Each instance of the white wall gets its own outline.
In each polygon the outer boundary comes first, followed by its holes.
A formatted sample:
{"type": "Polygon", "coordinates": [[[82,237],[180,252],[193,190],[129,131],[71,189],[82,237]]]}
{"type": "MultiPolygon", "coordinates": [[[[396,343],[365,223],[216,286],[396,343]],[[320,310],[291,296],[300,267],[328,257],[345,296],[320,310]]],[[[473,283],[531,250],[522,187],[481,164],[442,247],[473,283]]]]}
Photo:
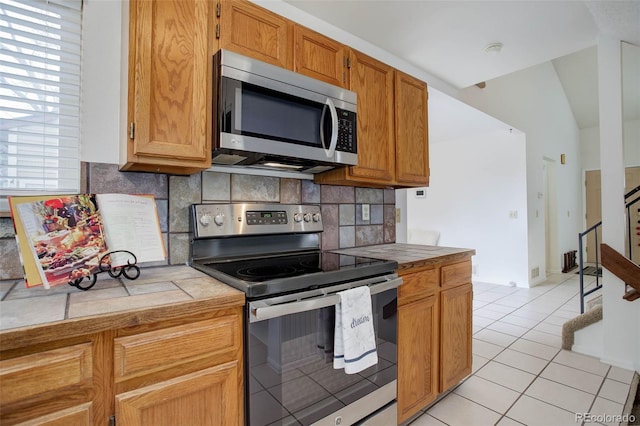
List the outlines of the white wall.
{"type": "MultiPolygon", "coordinates": [[[[600,170],[600,130],[599,126],[580,130],[580,148],[582,160],[582,166],[583,170],[600,170]]],[[[640,166],[640,120],[633,120],[631,121],[625,121],[623,125],[624,157],[623,159],[625,167],[636,166],[640,166]]]]}
{"type": "MultiPolygon", "coordinates": [[[[622,119],[621,48],[619,40],[601,36],[598,41],[599,102],[601,159],[603,243],[607,244],[620,253],[624,253],[624,205],[619,201],[623,199],[624,188],[623,138],[622,119]]],[[[613,365],[636,370],[640,369],[640,330],[637,326],[640,322],[640,311],[634,303],[630,303],[622,299],[625,289],[624,282],[605,268],[603,272],[603,282],[607,282],[602,288],[603,304],[603,338],[602,343],[603,351],[602,360],[613,365]]]]}
{"type": "Polygon", "coordinates": [[[407,225],[409,234],[416,229],[440,231],[439,245],[444,246],[476,248],[476,254],[473,258],[474,280],[506,285],[515,284],[521,287],[528,287],[526,171],[526,149],[525,136],[521,132],[508,130],[430,144],[430,187],[426,189],[426,198],[416,198],[414,190],[410,189],[406,191],[407,225]],[[517,212],[517,218],[510,218],[510,212],[517,212]]]}
{"type": "Polygon", "coordinates": [[[83,4],[83,48],[82,93],[81,161],[118,164],[120,126],[121,96],[126,98],[126,86],[121,86],[122,42],[123,31],[122,8],[128,6],[127,2],[104,0],[85,0],[83,4]]]}
{"type": "MultiPolygon", "coordinates": [[[[565,252],[577,249],[577,235],[582,225],[581,219],[581,168],[578,127],[552,63],[548,62],[487,82],[485,90],[474,87],[463,90],[460,95],[469,104],[503,121],[514,125],[527,135],[526,153],[528,224],[529,271],[536,267],[540,267],[540,277],[530,282],[535,284],[544,280],[547,267],[545,257],[544,188],[543,175],[543,157],[557,161],[556,174],[557,213],[552,217],[558,230],[556,251],[559,257],[565,252]],[[560,154],[566,154],[566,165],[560,165],[560,154]]],[[[560,265],[560,259],[555,259],[555,264],[560,265]]]]}

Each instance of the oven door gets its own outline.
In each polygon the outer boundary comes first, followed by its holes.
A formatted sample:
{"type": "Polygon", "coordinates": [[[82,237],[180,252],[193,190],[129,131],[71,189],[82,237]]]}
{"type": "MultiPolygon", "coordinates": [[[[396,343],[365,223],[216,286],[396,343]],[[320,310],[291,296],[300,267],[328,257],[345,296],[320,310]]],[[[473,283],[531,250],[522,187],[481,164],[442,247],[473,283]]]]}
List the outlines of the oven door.
{"type": "Polygon", "coordinates": [[[397,288],[403,281],[394,274],[377,283],[371,283],[372,279],[270,299],[250,302],[247,306],[246,337],[246,418],[249,425],[267,425],[352,424],[396,399],[397,288]],[[335,305],[339,299],[335,292],[360,285],[369,285],[372,297],[372,311],[377,342],[378,364],[356,374],[349,374],[333,368],[333,344],[335,313],[335,305]]]}

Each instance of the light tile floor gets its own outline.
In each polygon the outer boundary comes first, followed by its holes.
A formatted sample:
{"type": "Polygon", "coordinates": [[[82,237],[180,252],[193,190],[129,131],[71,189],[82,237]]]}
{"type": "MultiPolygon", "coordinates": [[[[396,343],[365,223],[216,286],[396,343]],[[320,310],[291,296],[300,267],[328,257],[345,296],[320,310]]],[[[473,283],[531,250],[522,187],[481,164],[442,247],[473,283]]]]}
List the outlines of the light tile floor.
{"type": "MultiPolygon", "coordinates": [[[[452,391],[429,408],[409,425],[414,426],[448,425],[452,426],[485,425],[535,425],[554,426],[583,424],[576,414],[589,413],[593,415],[621,415],[626,402],[634,372],[605,364],[594,358],[561,349],[562,323],[579,314],[579,280],[576,274],[552,274],[543,284],[527,289],[474,282],[473,319],[473,373],[452,391]]],[[[386,419],[391,422],[396,411],[394,406],[386,419]]],[[[375,421],[364,424],[376,426],[379,422],[375,421]]],[[[603,424],[618,424],[604,419],[603,424]]]]}

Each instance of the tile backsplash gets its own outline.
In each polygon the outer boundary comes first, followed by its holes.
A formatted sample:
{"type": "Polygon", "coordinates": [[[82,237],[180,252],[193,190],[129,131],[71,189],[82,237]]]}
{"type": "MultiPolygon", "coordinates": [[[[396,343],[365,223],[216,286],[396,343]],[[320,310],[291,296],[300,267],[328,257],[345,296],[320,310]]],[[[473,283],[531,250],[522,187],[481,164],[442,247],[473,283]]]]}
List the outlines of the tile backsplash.
{"type": "MultiPolygon", "coordinates": [[[[188,261],[189,245],[189,205],[196,203],[261,202],[291,204],[321,204],[324,227],[322,235],[322,249],[327,250],[395,242],[395,191],[391,189],[377,189],[343,186],[319,185],[307,180],[204,171],[190,176],[179,176],[148,173],[120,172],[117,165],[100,163],[83,163],[83,174],[82,191],[92,193],[114,193],[153,194],[156,200],[161,227],[168,254],[167,264],[183,264],[188,261]],[[369,205],[369,220],[363,220],[362,208],[363,204],[369,205]]],[[[23,278],[11,218],[0,218],[0,280],[23,278]]]]}

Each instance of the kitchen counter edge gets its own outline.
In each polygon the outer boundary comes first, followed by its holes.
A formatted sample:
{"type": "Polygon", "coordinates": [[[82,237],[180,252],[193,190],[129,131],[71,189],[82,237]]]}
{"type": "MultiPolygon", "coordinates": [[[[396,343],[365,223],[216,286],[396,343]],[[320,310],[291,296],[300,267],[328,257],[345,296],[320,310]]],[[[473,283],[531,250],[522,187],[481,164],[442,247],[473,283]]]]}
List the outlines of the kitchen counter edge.
{"type": "MultiPolygon", "coordinates": [[[[69,301],[73,295],[86,296],[101,291],[98,286],[83,293],[70,288],[66,299],[64,318],[57,320],[0,329],[0,349],[4,351],[66,338],[75,337],[120,328],[180,319],[217,310],[242,306],[246,303],[244,293],[187,266],[167,266],[143,269],[141,278],[152,269],[156,280],[152,277],[140,282],[123,280],[121,286],[153,284],[161,283],[175,286],[185,295],[178,301],[169,299],[164,303],[156,301],[144,307],[144,294],[134,294],[129,289],[127,298],[137,298],[143,305],[92,315],[85,315],[74,318],[69,317],[69,301]],[[185,277],[178,277],[184,273],[185,277]]],[[[34,297],[44,298],[49,296],[41,294],[48,290],[19,288],[15,291],[26,292],[33,290],[34,297]]],[[[118,287],[112,284],[103,290],[109,291],[118,287]]],[[[6,293],[0,306],[8,299],[6,293]]],[[[12,287],[24,286],[24,281],[12,287]]],[[[163,295],[162,291],[150,294],[163,295]]],[[[23,315],[29,315],[28,310],[23,315]]],[[[95,302],[100,302],[99,297],[95,302]]],[[[29,299],[28,296],[21,299],[29,299]]]]}
{"type": "Polygon", "coordinates": [[[398,262],[398,273],[413,271],[431,267],[435,264],[450,263],[467,260],[476,253],[475,249],[451,247],[434,246],[402,243],[393,243],[389,244],[384,244],[351,248],[347,249],[331,250],[337,253],[388,260],[392,260],[398,262]]]}

